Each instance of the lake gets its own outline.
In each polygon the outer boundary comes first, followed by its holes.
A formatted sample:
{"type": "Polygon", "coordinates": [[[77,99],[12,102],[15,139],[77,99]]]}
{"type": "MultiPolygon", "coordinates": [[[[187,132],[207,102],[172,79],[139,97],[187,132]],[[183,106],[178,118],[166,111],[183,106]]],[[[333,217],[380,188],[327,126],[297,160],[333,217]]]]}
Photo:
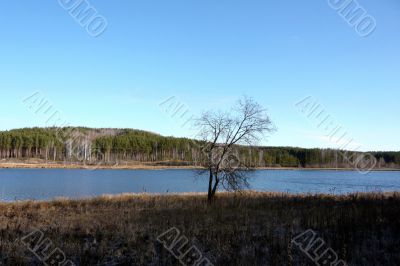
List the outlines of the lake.
{"type": "MultiPolygon", "coordinates": [[[[93,170],[61,169],[0,169],[0,201],[9,201],[33,199],[38,200],[46,200],[58,197],[83,198],[106,194],[133,193],[145,192],[152,193],[207,192],[207,175],[198,176],[194,170],[93,170]]],[[[268,191],[298,193],[318,193],[343,194],[355,192],[390,191],[400,191],[400,172],[390,171],[378,171],[363,175],[355,171],[304,170],[258,170],[250,174],[250,189],[261,191],[268,191]]]]}

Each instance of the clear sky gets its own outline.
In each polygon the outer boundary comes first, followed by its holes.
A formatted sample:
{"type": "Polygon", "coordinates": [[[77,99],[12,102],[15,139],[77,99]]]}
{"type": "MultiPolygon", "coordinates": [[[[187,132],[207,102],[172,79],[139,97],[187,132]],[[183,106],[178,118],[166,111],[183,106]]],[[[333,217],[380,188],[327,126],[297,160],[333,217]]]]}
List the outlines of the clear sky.
{"type": "Polygon", "coordinates": [[[278,131],[268,138],[261,143],[274,146],[336,147],[324,137],[325,132],[293,105],[307,96],[312,96],[325,106],[325,110],[362,146],[360,150],[400,150],[400,103],[400,2],[396,0],[358,0],[359,4],[376,20],[376,30],[367,37],[362,37],[329,5],[327,0],[293,1],[243,0],[183,0],[143,1],[131,0],[109,1],[89,1],[108,22],[107,30],[95,39],[89,35],[57,1],[6,0],[0,2],[0,76],[1,104],[0,129],[40,126],[49,126],[43,114],[34,114],[22,100],[36,92],[44,96],[69,124],[90,127],[117,127],[142,129],[175,136],[193,136],[193,131],[177,116],[173,117],[159,104],[171,97],[185,105],[190,115],[197,115],[206,109],[228,108],[244,94],[254,98],[268,109],[278,131]]]}

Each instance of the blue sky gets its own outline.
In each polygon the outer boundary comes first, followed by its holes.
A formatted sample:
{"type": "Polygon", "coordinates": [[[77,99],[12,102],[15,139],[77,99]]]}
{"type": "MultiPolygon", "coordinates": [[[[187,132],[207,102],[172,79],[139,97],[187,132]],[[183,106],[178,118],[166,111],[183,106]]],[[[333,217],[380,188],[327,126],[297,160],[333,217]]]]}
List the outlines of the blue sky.
{"type": "Polygon", "coordinates": [[[182,119],[167,112],[158,105],[170,97],[186,106],[187,114],[196,115],[207,109],[227,109],[243,94],[252,97],[267,108],[278,129],[273,135],[263,140],[261,144],[276,146],[337,147],[325,138],[325,133],[293,105],[309,95],[317,99],[363,150],[400,150],[400,127],[399,123],[400,105],[400,3],[395,0],[378,1],[362,0],[357,1],[376,21],[376,30],[367,37],[362,37],[324,0],[301,1],[235,0],[173,1],[88,1],[109,22],[106,31],[97,38],[91,37],[57,1],[9,1],[0,2],[0,87],[2,99],[0,122],[0,130],[47,125],[45,115],[33,113],[22,100],[38,91],[43,95],[69,124],[92,127],[116,127],[146,129],[166,135],[191,136],[195,133],[189,126],[182,126],[182,119]]]}

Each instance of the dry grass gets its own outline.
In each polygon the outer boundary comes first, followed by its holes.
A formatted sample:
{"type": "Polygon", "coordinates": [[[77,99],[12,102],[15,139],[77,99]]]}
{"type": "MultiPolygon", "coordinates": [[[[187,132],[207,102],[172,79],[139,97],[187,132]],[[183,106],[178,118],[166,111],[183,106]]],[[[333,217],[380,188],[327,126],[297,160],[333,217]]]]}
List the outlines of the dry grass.
{"type": "Polygon", "coordinates": [[[176,227],[190,239],[196,239],[195,244],[217,265],[313,265],[307,257],[290,245],[291,238],[308,229],[313,229],[350,265],[400,265],[400,193],[382,194],[357,194],[345,196],[313,195],[292,195],[273,193],[250,193],[241,194],[219,194],[216,202],[212,207],[207,206],[204,195],[198,194],[174,195],[165,196],[157,195],[122,195],[113,197],[109,196],[85,200],[71,200],[61,199],[49,202],[0,203],[0,265],[40,265],[39,261],[17,240],[35,229],[39,229],[59,247],[78,265],[180,265],[156,240],[157,236],[171,227],[176,227]]]}

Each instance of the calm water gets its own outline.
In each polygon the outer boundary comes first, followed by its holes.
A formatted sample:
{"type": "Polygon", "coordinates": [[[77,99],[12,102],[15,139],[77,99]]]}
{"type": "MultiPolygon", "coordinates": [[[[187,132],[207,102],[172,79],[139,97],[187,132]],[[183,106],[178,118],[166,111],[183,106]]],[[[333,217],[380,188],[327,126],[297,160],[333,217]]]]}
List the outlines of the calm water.
{"type": "MultiPolygon", "coordinates": [[[[207,176],[196,176],[197,171],[187,170],[162,170],[158,171],[144,170],[80,170],[58,169],[0,169],[0,201],[7,201],[33,199],[39,200],[63,197],[77,198],[95,196],[106,194],[115,194],[129,192],[167,193],[180,192],[205,192],[207,187],[207,176]]],[[[252,173],[250,181],[252,189],[262,191],[275,191],[297,193],[309,192],[314,193],[328,193],[343,194],[353,192],[388,191],[400,191],[400,172],[372,172],[366,175],[362,175],[357,172],[349,171],[344,171],[264,170],[260,170],[252,173]]]]}

